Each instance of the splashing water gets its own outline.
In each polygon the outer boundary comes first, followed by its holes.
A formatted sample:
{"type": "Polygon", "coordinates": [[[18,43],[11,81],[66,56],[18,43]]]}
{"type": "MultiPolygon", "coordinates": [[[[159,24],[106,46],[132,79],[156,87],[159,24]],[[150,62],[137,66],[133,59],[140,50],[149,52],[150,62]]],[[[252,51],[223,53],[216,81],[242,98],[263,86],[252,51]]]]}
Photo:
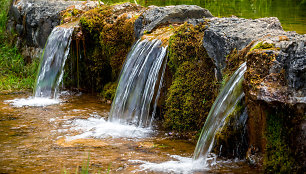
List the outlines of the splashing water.
{"type": "Polygon", "coordinates": [[[65,63],[69,53],[72,33],[74,28],[55,27],[48,38],[44,51],[42,55],[42,59],[40,64],[38,76],[36,80],[36,85],[34,95],[34,97],[30,97],[26,99],[22,99],[6,100],[11,104],[16,107],[31,106],[44,106],[56,104],[60,103],[60,100],[58,98],[58,90],[59,86],[63,79],[64,69],[65,63]]]}
{"type": "Polygon", "coordinates": [[[232,112],[236,105],[241,99],[244,95],[242,87],[243,77],[244,73],[246,70],[246,63],[243,63],[236,71],[219,94],[210,111],[206,121],[194,152],[193,158],[183,157],[176,155],[170,156],[176,160],[159,163],[153,163],[145,161],[137,160],[132,160],[135,162],[142,163],[139,170],[134,172],[143,171],[150,171],[166,173],[180,173],[187,174],[197,172],[204,172],[213,166],[217,164],[216,159],[216,155],[210,152],[212,148],[214,142],[214,138],[217,131],[223,124],[226,117],[232,112]]]}
{"type": "Polygon", "coordinates": [[[152,129],[147,128],[143,128],[137,127],[134,125],[126,125],[114,122],[109,122],[107,121],[102,117],[96,114],[92,114],[90,115],[92,116],[87,119],[79,119],[75,120],[68,124],[73,126],[70,130],[82,131],[83,133],[73,136],[67,136],[65,140],[69,141],[77,139],[94,138],[96,138],[100,139],[107,138],[144,138],[153,133],[152,129]]]}
{"type": "Polygon", "coordinates": [[[152,41],[145,40],[139,41],[135,44],[128,55],[120,76],[119,83],[116,91],[116,95],[113,101],[109,117],[109,121],[114,122],[119,122],[123,124],[132,124],[141,127],[150,127],[153,119],[157,102],[162,84],[163,76],[166,65],[166,52],[167,48],[162,46],[162,42],[156,39],[152,41]],[[152,111],[152,115],[150,118],[150,111],[152,111]]]}
{"type": "MultiPolygon", "coordinates": [[[[195,160],[201,158],[206,159],[213,146],[215,135],[217,131],[223,124],[226,117],[232,112],[236,105],[239,101],[244,95],[242,87],[243,77],[246,70],[246,63],[243,63],[236,71],[228,81],[215,101],[209,113],[196,146],[193,157],[195,160]]],[[[206,164],[205,160],[204,161],[206,164]]]]}

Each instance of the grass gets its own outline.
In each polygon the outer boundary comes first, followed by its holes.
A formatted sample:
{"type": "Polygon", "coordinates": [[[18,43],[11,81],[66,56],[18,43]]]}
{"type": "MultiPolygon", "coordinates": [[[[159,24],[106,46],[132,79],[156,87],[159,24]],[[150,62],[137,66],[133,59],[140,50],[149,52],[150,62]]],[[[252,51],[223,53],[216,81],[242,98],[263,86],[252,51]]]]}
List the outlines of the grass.
{"type": "MultiPolygon", "coordinates": [[[[88,157],[87,160],[83,160],[83,163],[81,167],[81,169],[80,171],[78,166],[77,169],[76,167],[75,174],[89,174],[90,157],[90,153],[88,153],[88,157]]],[[[69,174],[71,173],[64,168],[62,172],[62,174],[69,174]]],[[[111,163],[110,163],[106,172],[106,174],[109,174],[110,170],[111,163]]],[[[96,174],[101,174],[101,173],[100,169],[98,172],[92,172],[96,174]]]]}
{"type": "Polygon", "coordinates": [[[26,62],[14,44],[15,43],[9,43],[8,41],[12,40],[13,35],[8,35],[6,31],[7,14],[9,5],[10,5],[10,0],[1,0],[0,7],[1,11],[0,12],[0,91],[12,91],[30,89],[34,88],[35,79],[36,75],[36,71],[38,67],[39,60],[36,59],[29,62],[26,62]]]}

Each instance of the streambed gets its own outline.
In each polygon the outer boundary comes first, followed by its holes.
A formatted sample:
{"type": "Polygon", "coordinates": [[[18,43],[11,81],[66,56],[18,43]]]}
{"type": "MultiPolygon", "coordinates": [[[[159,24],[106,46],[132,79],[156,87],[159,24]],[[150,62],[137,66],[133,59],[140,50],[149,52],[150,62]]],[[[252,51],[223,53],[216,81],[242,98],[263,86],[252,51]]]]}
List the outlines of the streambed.
{"type": "MultiPolygon", "coordinates": [[[[86,126],[86,120],[101,120],[109,114],[110,106],[101,102],[94,96],[87,94],[66,94],[61,96],[61,103],[59,104],[42,107],[15,107],[4,101],[20,98],[26,98],[32,94],[28,93],[15,93],[5,94],[1,93],[0,99],[0,173],[61,173],[65,169],[71,173],[75,173],[76,169],[80,170],[83,163],[87,161],[89,153],[90,160],[89,168],[92,173],[99,172],[106,173],[109,167],[110,173],[158,173],[181,172],[189,173],[192,171],[188,167],[192,161],[191,158],[196,145],[186,140],[179,140],[169,137],[167,133],[162,131],[152,131],[141,138],[130,138],[122,137],[118,138],[104,137],[99,134],[100,138],[96,136],[79,136],[86,134],[86,131],[99,131],[97,128],[93,130],[94,126],[87,130],[86,127],[81,130],[78,124],[81,119],[86,126]],[[156,165],[166,161],[163,165],[156,165]]],[[[219,159],[211,158],[211,166],[207,169],[193,172],[195,173],[256,173],[261,172],[249,167],[244,161],[219,159]]]]}

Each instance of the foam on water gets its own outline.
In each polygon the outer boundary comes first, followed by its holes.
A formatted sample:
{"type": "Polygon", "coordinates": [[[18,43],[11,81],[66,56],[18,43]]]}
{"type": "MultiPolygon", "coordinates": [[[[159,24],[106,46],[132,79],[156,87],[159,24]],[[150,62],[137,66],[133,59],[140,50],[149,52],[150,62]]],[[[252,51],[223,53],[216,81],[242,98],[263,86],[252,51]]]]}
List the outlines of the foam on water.
{"type": "MultiPolygon", "coordinates": [[[[160,163],[155,163],[139,160],[130,160],[131,162],[144,163],[140,165],[140,169],[133,171],[136,173],[142,171],[149,171],[167,173],[172,173],[189,174],[191,173],[205,171],[209,169],[204,165],[204,159],[202,158],[196,159],[198,160],[193,160],[193,158],[184,157],[177,155],[171,155],[170,157],[175,159],[173,160],[160,163]]],[[[211,161],[211,165],[213,165],[213,160],[214,162],[216,158],[217,157],[213,156],[209,158],[209,161],[211,161]]]]}
{"type": "Polygon", "coordinates": [[[144,128],[138,127],[134,125],[128,125],[117,122],[113,122],[107,121],[103,118],[98,115],[94,114],[92,114],[90,118],[86,119],[79,119],[72,121],[72,128],[69,129],[71,130],[75,130],[83,132],[81,134],[73,136],[68,136],[67,135],[66,140],[70,141],[71,140],[89,138],[140,138],[144,138],[151,134],[153,130],[149,128],[144,128]]]}
{"type": "Polygon", "coordinates": [[[17,107],[31,106],[42,107],[50,105],[59,104],[60,102],[60,100],[59,99],[55,99],[39,97],[30,97],[28,98],[22,98],[10,100],[6,100],[5,102],[10,103],[12,106],[17,107]]]}

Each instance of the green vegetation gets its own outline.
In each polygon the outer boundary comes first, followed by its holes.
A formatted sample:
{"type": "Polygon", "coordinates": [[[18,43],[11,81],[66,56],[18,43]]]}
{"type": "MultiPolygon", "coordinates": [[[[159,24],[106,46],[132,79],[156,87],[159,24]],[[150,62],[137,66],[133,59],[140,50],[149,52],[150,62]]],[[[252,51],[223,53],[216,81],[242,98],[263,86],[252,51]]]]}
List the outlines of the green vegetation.
{"type": "Polygon", "coordinates": [[[85,65],[81,74],[82,83],[84,88],[88,88],[88,83],[95,92],[102,92],[102,95],[109,99],[113,98],[115,89],[114,85],[111,85],[113,89],[107,89],[111,86],[104,87],[106,84],[112,82],[114,83],[118,78],[125,59],[134,41],[134,22],[136,19],[138,9],[141,8],[134,5],[129,6],[124,9],[114,9],[113,6],[104,5],[88,11],[80,18],[81,29],[84,35],[86,48],[85,61],[84,59],[85,65]],[[133,15],[129,16],[126,14],[131,11],[134,11],[133,15]],[[102,89],[105,88],[107,92],[102,89]]]}
{"type": "Polygon", "coordinates": [[[203,125],[211,107],[216,97],[218,85],[215,80],[214,73],[214,65],[212,61],[208,56],[202,45],[202,40],[204,32],[205,26],[206,25],[202,24],[195,26],[186,23],[174,31],[174,35],[170,37],[169,46],[169,58],[168,65],[174,75],[172,84],[168,90],[166,101],[166,111],[164,115],[165,118],[164,127],[183,133],[185,131],[189,131],[193,130],[196,131],[200,130],[203,125]]]}
{"type": "Polygon", "coordinates": [[[38,68],[38,60],[34,60],[29,62],[26,62],[19,52],[17,48],[11,43],[8,42],[14,39],[10,37],[9,37],[6,32],[7,13],[10,1],[9,0],[5,0],[1,2],[0,7],[2,9],[0,13],[0,91],[7,90],[12,91],[10,90],[33,89],[35,81],[37,66],[38,68]]]}
{"type": "Polygon", "coordinates": [[[291,122],[286,121],[285,117],[287,116],[282,113],[278,113],[280,114],[268,114],[267,123],[266,133],[265,133],[267,141],[265,159],[265,163],[264,164],[266,173],[289,173],[295,168],[294,159],[291,155],[291,151],[288,144],[288,140],[290,133],[289,128],[288,130],[287,124],[291,122]]]}
{"type": "Polygon", "coordinates": [[[274,47],[274,44],[272,43],[264,42],[260,42],[257,44],[252,48],[251,49],[250,51],[257,49],[270,49],[274,47]]]}
{"type": "Polygon", "coordinates": [[[110,82],[106,84],[103,89],[100,95],[103,98],[107,100],[113,100],[113,99],[115,96],[117,85],[117,83],[115,82],[110,82]]]}
{"type": "MultiPolygon", "coordinates": [[[[77,169],[76,167],[75,174],[89,174],[90,172],[89,173],[90,167],[89,169],[90,163],[90,153],[88,153],[88,157],[87,160],[83,160],[83,163],[80,169],[81,169],[80,171],[78,166],[77,169]]],[[[65,174],[69,174],[71,173],[64,168],[62,172],[60,173],[65,174]]],[[[110,168],[111,164],[110,164],[106,172],[106,174],[108,174],[110,172],[110,168]]],[[[101,173],[100,169],[98,172],[94,172],[92,173],[100,174],[101,174],[101,173]]]]}

